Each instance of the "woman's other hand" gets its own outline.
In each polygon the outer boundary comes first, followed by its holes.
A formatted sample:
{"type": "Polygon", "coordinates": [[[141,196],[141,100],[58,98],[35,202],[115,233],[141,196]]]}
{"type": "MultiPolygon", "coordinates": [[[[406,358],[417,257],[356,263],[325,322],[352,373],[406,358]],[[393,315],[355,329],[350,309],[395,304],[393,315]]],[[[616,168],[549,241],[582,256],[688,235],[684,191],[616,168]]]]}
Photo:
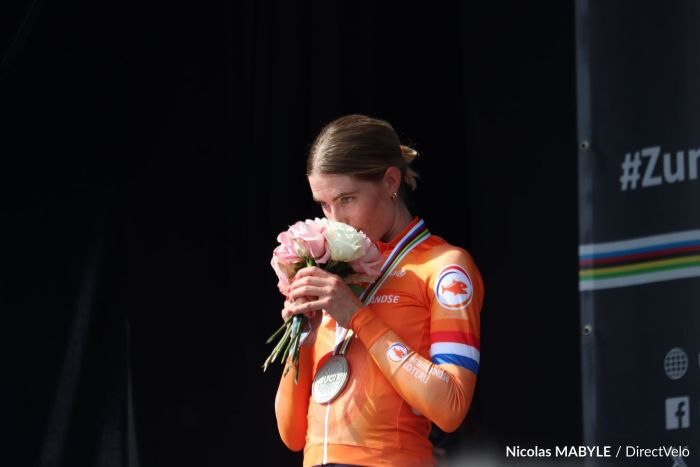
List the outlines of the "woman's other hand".
{"type": "Polygon", "coordinates": [[[316,267],[307,267],[298,271],[290,287],[289,295],[290,303],[284,305],[288,315],[302,313],[307,314],[313,312],[319,314],[324,310],[336,320],[342,326],[348,329],[351,318],[358,310],[364,306],[348,286],[340,277],[316,267]]]}

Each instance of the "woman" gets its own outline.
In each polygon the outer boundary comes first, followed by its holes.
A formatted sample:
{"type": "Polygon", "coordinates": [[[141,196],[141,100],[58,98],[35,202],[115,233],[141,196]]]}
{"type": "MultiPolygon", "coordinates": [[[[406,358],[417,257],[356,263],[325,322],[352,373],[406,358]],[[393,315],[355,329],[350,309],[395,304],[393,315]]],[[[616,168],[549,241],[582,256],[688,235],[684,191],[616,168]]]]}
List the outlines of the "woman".
{"type": "Polygon", "coordinates": [[[274,406],[281,438],[291,450],[304,450],[304,466],[328,465],[387,466],[434,466],[429,435],[431,421],[448,433],[458,428],[468,411],[475,385],[479,359],[479,315],[483,297],[483,282],[470,254],[429,233],[422,220],[412,216],[403,200],[406,188],[416,188],[416,173],[409,167],[417,152],[402,145],[390,123],[360,115],[349,115],[329,123],[316,138],[308,157],[307,176],[312,193],[326,217],[352,225],[373,240],[394,267],[386,272],[389,276],[366,306],[339,277],[315,267],[301,269],[294,278],[282,315],[286,319],[301,312],[312,318],[313,328],[304,341],[300,352],[298,384],[294,383],[293,370],[282,377],[274,406]]]}

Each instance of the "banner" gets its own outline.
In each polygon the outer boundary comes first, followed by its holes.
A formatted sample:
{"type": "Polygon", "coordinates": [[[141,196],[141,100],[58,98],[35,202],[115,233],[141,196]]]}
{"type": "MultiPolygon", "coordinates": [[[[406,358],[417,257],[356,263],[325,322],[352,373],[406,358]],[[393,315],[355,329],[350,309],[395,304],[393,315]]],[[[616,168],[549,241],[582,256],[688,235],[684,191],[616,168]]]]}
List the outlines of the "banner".
{"type": "Polygon", "coordinates": [[[580,293],[584,439],[585,446],[609,446],[608,455],[586,456],[588,465],[700,466],[700,27],[700,3],[687,1],[674,2],[577,0],[577,93],[579,149],[579,287],[580,293]]]}

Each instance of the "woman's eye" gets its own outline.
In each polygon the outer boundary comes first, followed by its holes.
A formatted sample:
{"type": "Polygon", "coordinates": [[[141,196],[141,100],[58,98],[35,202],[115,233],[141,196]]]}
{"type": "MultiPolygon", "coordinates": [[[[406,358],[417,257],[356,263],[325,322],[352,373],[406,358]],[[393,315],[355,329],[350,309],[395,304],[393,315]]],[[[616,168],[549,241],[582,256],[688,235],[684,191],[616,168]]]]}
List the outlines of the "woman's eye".
{"type": "Polygon", "coordinates": [[[351,202],[353,198],[354,197],[348,196],[341,198],[341,203],[343,204],[347,204],[351,202]]]}

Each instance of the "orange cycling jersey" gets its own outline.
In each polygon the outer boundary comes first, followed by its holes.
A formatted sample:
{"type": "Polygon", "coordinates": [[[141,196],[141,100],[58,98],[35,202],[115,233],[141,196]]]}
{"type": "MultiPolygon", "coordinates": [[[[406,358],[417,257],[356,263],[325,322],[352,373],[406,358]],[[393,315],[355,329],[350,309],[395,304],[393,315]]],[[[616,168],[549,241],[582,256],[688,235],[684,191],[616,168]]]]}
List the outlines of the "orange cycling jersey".
{"type": "MultiPolygon", "coordinates": [[[[384,283],[368,305],[358,310],[349,324],[354,333],[346,354],[350,369],[349,381],[341,394],[328,404],[319,404],[310,397],[311,380],[316,371],[332,353],[336,343],[336,322],[325,313],[313,347],[302,347],[298,385],[294,383],[293,370],[281,378],[275,405],[279,431],[284,442],[292,450],[304,450],[304,466],[340,463],[368,466],[433,466],[432,447],[428,438],[431,421],[448,433],[455,430],[465,417],[472,399],[479,363],[479,317],[484,291],[481,276],[469,253],[433,235],[409,252],[384,283]]],[[[386,258],[402,236],[419,221],[415,219],[398,238],[389,243],[377,242],[380,250],[386,258]]]]}

